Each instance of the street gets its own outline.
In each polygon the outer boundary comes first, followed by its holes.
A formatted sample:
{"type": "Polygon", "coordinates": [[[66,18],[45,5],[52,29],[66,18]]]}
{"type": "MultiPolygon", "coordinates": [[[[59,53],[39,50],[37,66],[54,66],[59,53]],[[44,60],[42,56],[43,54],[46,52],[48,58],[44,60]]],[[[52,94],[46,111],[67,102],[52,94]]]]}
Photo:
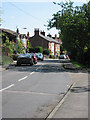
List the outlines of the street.
{"type": "Polygon", "coordinates": [[[43,60],[45,61],[40,61],[36,64],[32,66],[25,65],[19,66],[11,66],[11,68],[2,72],[2,88],[0,91],[1,93],[2,91],[2,117],[5,118],[46,118],[48,115],[54,108],[62,98],[63,96],[67,91],[70,86],[71,86],[72,82],[70,75],[62,68],[62,62],[61,64],[60,60],[43,60]]]}

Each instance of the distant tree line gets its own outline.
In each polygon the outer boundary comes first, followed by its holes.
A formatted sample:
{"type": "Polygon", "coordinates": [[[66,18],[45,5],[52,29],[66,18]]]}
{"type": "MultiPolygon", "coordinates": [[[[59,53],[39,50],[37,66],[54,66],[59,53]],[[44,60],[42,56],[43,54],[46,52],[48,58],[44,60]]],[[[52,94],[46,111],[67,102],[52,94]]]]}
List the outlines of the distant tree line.
{"type": "Polygon", "coordinates": [[[90,0],[87,4],[83,4],[83,6],[75,6],[74,8],[73,3],[74,2],[68,1],[70,2],[66,2],[56,3],[54,1],[54,4],[59,5],[61,7],[60,11],[56,12],[58,13],[53,14],[53,18],[48,21],[48,23],[47,28],[50,29],[54,27],[60,31],[60,37],[63,43],[63,48],[67,50],[70,56],[70,58],[81,63],[86,65],[90,65],[90,34],[90,0]]]}

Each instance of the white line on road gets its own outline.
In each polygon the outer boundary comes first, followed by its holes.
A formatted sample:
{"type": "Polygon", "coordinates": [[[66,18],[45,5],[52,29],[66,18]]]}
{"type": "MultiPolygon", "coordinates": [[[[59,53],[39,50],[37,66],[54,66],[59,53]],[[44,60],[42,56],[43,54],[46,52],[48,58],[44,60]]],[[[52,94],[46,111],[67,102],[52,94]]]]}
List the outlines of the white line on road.
{"type": "Polygon", "coordinates": [[[7,87],[0,90],[0,92],[1,92],[7,89],[12,87],[13,86],[15,85],[13,84],[11,84],[11,85],[7,87]]]}
{"type": "Polygon", "coordinates": [[[50,93],[52,94],[48,93],[40,92],[26,91],[8,91],[10,90],[6,91],[7,92],[17,93],[21,93],[24,94],[24,93],[36,95],[42,95],[55,96],[59,96],[61,95],[50,93]]]}
{"type": "Polygon", "coordinates": [[[22,78],[17,81],[21,81],[27,78],[29,76],[26,76],[22,78]]]}
{"type": "Polygon", "coordinates": [[[34,74],[36,72],[31,72],[30,75],[34,74]]]}

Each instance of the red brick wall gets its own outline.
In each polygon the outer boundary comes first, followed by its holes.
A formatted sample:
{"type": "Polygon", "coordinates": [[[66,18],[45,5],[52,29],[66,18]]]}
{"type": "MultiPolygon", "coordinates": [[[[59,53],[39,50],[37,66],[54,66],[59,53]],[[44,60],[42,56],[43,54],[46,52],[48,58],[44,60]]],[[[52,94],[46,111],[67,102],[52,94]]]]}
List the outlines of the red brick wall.
{"type": "Polygon", "coordinates": [[[43,47],[43,49],[47,48],[48,50],[48,41],[41,37],[37,35],[33,36],[33,37],[29,39],[32,46],[32,47],[41,46],[43,47]]]}

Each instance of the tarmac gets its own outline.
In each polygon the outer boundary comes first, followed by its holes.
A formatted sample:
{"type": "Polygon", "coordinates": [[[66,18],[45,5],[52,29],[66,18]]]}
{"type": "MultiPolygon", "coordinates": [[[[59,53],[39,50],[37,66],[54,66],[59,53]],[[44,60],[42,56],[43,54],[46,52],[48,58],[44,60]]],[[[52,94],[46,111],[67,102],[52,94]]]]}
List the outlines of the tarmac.
{"type": "MultiPolygon", "coordinates": [[[[90,116],[89,112],[90,112],[89,107],[89,103],[90,99],[89,101],[90,96],[89,98],[90,90],[90,72],[87,70],[83,70],[85,71],[81,70],[76,72],[76,69],[72,71],[69,71],[69,73],[73,82],[73,84],[69,90],[68,90],[66,95],[63,98],[52,111],[48,116],[46,119],[49,119],[47,118],[54,120],[52,119],[59,118],[61,120],[75,120],[73,119],[77,118],[77,120],[90,120],[90,116]]],[[[5,70],[10,68],[8,67],[15,65],[16,61],[12,62],[14,63],[1,67],[3,66],[0,66],[0,71],[5,70]]]]}

